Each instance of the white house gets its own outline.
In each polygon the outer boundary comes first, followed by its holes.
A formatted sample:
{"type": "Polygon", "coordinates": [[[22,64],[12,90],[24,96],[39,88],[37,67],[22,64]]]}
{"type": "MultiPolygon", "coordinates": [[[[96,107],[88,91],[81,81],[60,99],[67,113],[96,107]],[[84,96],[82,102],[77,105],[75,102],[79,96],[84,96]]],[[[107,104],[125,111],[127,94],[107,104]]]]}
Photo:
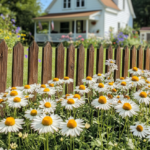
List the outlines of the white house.
{"type": "Polygon", "coordinates": [[[145,41],[150,42],[150,27],[142,27],[140,30],[140,37],[141,41],[145,41]]]}
{"type": "Polygon", "coordinates": [[[54,42],[59,42],[62,40],[66,40],[70,38],[71,39],[76,40],[78,36],[82,37],[82,38],[86,39],[93,36],[102,37],[104,37],[105,33],[109,31],[110,27],[113,27],[115,32],[117,32],[121,27],[125,27],[128,26],[133,27],[133,19],[135,18],[135,14],[133,8],[131,0],[53,0],[48,6],[46,10],[47,15],[34,18],[35,24],[35,31],[34,38],[35,36],[35,41],[40,42],[49,41],[47,40],[54,42]],[[44,22],[48,23],[47,29],[48,27],[47,33],[37,32],[37,26],[44,22]],[[71,31],[71,34],[67,34],[70,33],[71,31]],[[53,27],[54,24],[54,29],[53,27]]]}

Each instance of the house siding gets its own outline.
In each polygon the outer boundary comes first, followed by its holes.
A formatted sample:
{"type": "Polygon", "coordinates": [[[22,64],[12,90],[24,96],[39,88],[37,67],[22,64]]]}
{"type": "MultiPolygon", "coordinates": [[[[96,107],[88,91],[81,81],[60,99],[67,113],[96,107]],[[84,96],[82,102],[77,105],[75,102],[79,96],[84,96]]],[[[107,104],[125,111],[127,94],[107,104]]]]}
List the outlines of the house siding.
{"type": "Polygon", "coordinates": [[[122,10],[116,14],[115,14],[108,12],[105,13],[105,32],[108,32],[111,26],[112,27],[114,28],[114,32],[117,32],[118,30],[118,22],[120,22],[120,26],[121,28],[125,28],[126,26],[127,25],[131,27],[133,27],[133,18],[131,12],[129,8],[128,0],[125,0],[125,10],[123,10],[123,0],[119,0],[119,2],[118,7],[122,10]]]}

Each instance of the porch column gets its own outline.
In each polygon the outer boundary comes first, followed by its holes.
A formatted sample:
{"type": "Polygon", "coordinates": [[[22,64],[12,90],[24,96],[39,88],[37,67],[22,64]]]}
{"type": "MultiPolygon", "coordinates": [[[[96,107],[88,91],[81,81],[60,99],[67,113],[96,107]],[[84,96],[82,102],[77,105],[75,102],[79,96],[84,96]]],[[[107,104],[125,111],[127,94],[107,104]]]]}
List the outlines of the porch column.
{"type": "Polygon", "coordinates": [[[50,24],[51,26],[50,22],[52,21],[49,21],[49,31],[48,38],[49,42],[50,40],[51,35],[50,37],[51,32],[51,29],[50,24]]]}
{"type": "Polygon", "coordinates": [[[34,39],[36,43],[36,20],[34,23],[34,39]]]}
{"type": "Polygon", "coordinates": [[[76,20],[74,20],[74,39],[76,39],[76,20]]]}
{"type": "Polygon", "coordinates": [[[87,18],[86,23],[86,39],[88,39],[89,26],[89,20],[87,18]]]}

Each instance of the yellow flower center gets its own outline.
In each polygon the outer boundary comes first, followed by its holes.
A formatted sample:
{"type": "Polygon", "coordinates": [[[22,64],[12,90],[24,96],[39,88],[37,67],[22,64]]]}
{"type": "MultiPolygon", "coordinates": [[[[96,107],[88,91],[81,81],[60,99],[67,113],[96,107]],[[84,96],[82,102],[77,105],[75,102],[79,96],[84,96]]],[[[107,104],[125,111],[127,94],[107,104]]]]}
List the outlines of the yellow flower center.
{"type": "Polygon", "coordinates": [[[12,87],[11,90],[16,90],[17,88],[16,87],[12,87]]]}
{"type": "Polygon", "coordinates": [[[64,77],[64,80],[69,80],[69,77],[65,76],[67,77],[64,77]]]}
{"type": "Polygon", "coordinates": [[[18,94],[18,92],[16,91],[11,91],[10,95],[13,96],[17,96],[18,94]]]}
{"type": "Polygon", "coordinates": [[[109,82],[109,84],[111,87],[114,83],[113,82],[109,82]]]}
{"type": "Polygon", "coordinates": [[[140,125],[139,125],[136,127],[137,131],[142,132],[143,131],[143,127],[140,125]]]}
{"type": "Polygon", "coordinates": [[[103,83],[99,83],[98,87],[100,88],[104,88],[104,84],[103,83]]]}
{"type": "Polygon", "coordinates": [[[147,93],[145,92],[141,92],[140,95],[142,98],[146,98],[147,97],[147,93]]]}
{"type": "Polygon", "coordinates": [[[26,89],[30,89],[30,85],[25,85],[24,88],[26,89]]]}
{"type": "Polygon", "coordinates": [[[150,84],[148,87],[150,88],[150,84]]]}
{"type": "Polygon", "coordinates": [[[99,76],[101,76],[100,72],[98,75],[99,76]]]}
{"type": "Polygon", "coordinates": [[[131,110],[132,108],[131,104],[129,103],[124,103],[123,108],[125,110],[131,110]]]}
{"type": "Polygon", "coordinates": [[[137,76],[133,76],[132,79],[132,81],[139,81],[139,78],[137,76]]]}
{"type": "Polygon", "coordinates": [[[150,81],[146,80],[144,81],[149,84],[150,82],[150,81]]]}
{"type": "Polygon", "coordinates": [[[47,108],[50,108],[51,107],[51,103],[49,102],[47,102],[43,105],[47,108]]]}
{"type": "Polygon", "coordinates": [[[46,126],[52,125],[53,121],[53,119],[49,116],[47,116],[43,118],[42,123],[45,127],[46,126]]]}
{"type": "Polygon", "coordinates": [[[46,88],[42,91],[45,92],[49,92],[51,90],[48,88],[46,88]]]}
{"type": "Polygon", "coordinates": [[[79,88],[81,90],[85,90],[87,88],[83,85],[80,85],[79,88]]]}
{"type": "Polygon", "coordinates": [[[43,84],[42,83],[41,88],[46,88],[46,86],[47,85],[43,84]]]}
{"type": "Polygon", "coordinates": [[[133,67],[132,70],[134,71],[138,71],[138,68],[137,67],[133,67]]]}
{"type": "Polygon", "coordinates": [[[6,92],[3,96],[3,97],[7,97],[8,92],[7,94],[6,92]]]}
{"type": "Polygon", "coordinates": [[[88,76],[87,78],[86,76],[86,80],[92,80],[92,77],[88,76]]]}
{"type": "Polygon", "coordinates": [[[100,96],[98,102],[101,104],[106,104],[107,102],[107,100],[105,96],[100,96]]]}
{"type": "Polygon", "coordinates": [[[121,84],[122,86],[126,86],[126,82],[122,82],[121,84]]]}
{"type": "Polygon", "coordinates": [[[120,77],[120,80],[124,80],[124,77],[120,77]]]}
{"type": "Polygon", "coordinates": [[[79,94],[75,94],[73,98],[77,98],[80,99],[81,98],[79,94]]]}
{"type": "Polygon", "coordinates": [[[59,81],[59,78],[54,78],[53,80],[54,82],[59,81]]]}
{"type": "Polygon", "coordinates": [[[15,119],[12,117],[8,117],[5,122],[5,125],[8,126],[13,126],[15,123],[15,119]]]}
{"type": "Polygon", "coordinates": [[[77,124],[75,120],[74,119],[70,119],[67,124],[68,129],[69,128],[73,128],[72,129],[78,126],[77,125],[77,124]]]}
{"type": "Polygon", "coordinates": [[[72,99],[68,99],[67,102],[69,104],[74,104],[76,102],[72,99]]]}
{"type": "Polygon", "coordinates": [[[127,95],[126,95],[123,97],[129,99],[131,98],[127,95]]]}
{"type": "Polygon", "coordinates": [[[118,102],[119,103],[121,103],[120,99],[118,102]]]}
{"type": "Polygon", "coordinates": [[[113,97],[113,95],[109,94],[107,95],[109,99],[112,99],[113,97]]]}
{"type": "Polygon", "coordinates": [[[17,97],[15,97],[13,101],[17,103],[21,102],[21,98],[17,97]]]}
{"type": "Polygon", "coordinates": [[[115,63],[112,61],[110,61],[110,63],[115,63]]]}
{"type": "Polygon", "coordinates": [[[5,100],[1,99],[0,99],[0,104],[5,100]]]}
{"type": "Polygon", "coordinates": [[[50,87],[54,87],[54,84],[50,83],[49,85],[50,87]]]}
{"type": "Polygon", "coordinates": [[[66,94],[65,97],[66,100],[69,95],[70,97],[70,94],[66,94]]]}
{"type": "Polygon", "coordinates": [[[116,92],[118,91],[114,88],[113,90],[112,88],[112,92],[116,92]]]}
{"type": "Polygon", "coordinates": [[[25,96],[25,98],[29,98],[29,96],[25,96]]]}
{"type": "Polygon", "coordinates": [[[118,100],[120,97],[121,96],[117,96],[118,100]]]}
{"type": "Polygon", "coordinates": [[[32,110],[30,113],[31,116],[36,116],[37,114],[37,110],[32,110]]]}

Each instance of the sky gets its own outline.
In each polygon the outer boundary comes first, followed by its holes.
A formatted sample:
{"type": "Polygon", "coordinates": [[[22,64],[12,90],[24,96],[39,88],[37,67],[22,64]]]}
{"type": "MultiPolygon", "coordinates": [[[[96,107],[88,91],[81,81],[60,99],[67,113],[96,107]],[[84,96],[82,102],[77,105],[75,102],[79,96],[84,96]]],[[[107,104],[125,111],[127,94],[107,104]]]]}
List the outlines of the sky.
{"type": "Polygon", "coordinates": [[[42,3],[42,7],[43,13],[44,11],[48,6],[52,0],[40,0],[40,2],[42,3]]]}

